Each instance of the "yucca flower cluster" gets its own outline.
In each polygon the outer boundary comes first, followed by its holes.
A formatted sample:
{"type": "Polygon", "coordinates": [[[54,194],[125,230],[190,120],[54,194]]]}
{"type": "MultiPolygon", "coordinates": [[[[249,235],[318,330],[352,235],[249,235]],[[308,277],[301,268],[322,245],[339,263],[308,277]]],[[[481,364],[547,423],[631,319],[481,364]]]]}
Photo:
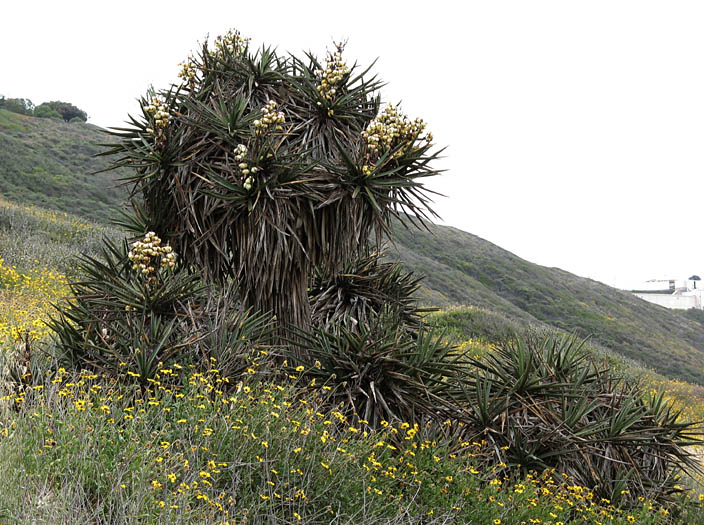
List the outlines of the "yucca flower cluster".
{"type": "Polygon", "coordinates": [[[192,57],[189,56],[187,60],[179,64],[180,70],[177,76],[182,79],[184,83],[187,83],[191,89],[195,86],[197,79],[197,67],[192,57]]]}
{"type": "Polygon", "coordinates": [[[283,130],[282,124],[285,122],[285,116],[283,112],[278,110],[278,106],[276,102],[271,99],[262,109],[262,118],[254,121],[255,134],[259,135],[266,132],[268,130],[273,127],[277,131],[283,130]]]}
{"type": "Polygon", "coordinates": [[[338,88],[344,76],[348,74],[350,70],[342,58],[342,46],[338,46],[336,52],[329,54],[326,60],[326,66],[324,70],[317,70],[316,73],[319,79],[319,84],[317,87],[318,92],[326,99],[330,102],[338,93],[338,88]]]}
{"type": "Polygon", "coordinates": [[[174,268],[176,264],[176,254],[169,245],[162,246],[160,238],[153,232],[148,232],[142,241],[138,241],[132,244],[131,249],[128,255],[129,259],[133,264],[132,269],[146,275],[156,272],[158,266],[162,268],[174,268]]]}
{"type": "Polygon", "coordinates": [[[254,180],[252,176],[256,174],[259,170],[259,168],[255,166],[250,166],[249,162],[245,159],[249,149],[243,144],[239,144],[234,150],[234,159],[238,162],[238,166],[243,178],[243,187],[248,191],[250,191],[253,185],[254,180]]]}
{"type": "Polygon", "coordinates": [[[234,54],[240,56],[244,55],[251,39],[243,37],[239,31],[235,30],[229,30],[226,34],[217,37],[214,43],[215,47],[214,54],[216,55],[222,56],[226,54],[234,54]]]}
{"type": "Polygon", "coordinates": [[[400,111],[398,105],[388,105],[379,116],[370,122],[366,129],[362,132],[362,136],[366,141],[368,148],[374,153],[378,153],[384,149],[393,149],[404,143],[411,143],[420,139],[430,143],[433,138],[431,133],[427,133],[424,137],[422,135],[427,125],[423,120],[418,118],[412,121],[400,111]]]}
{"type": "MultiPolygon", "coordinates": [[[[164,98],[158,95],[154,95],[151,100],[151,104],[145,108],[146,112],[150,114],[154,119],[155,126],[162,129],[167,127],[170,117],[168,110],[168,107],[164,98]]],[[[147,128],[148,132],[152,133],[155,131],[151,128],[147,128]]]]}

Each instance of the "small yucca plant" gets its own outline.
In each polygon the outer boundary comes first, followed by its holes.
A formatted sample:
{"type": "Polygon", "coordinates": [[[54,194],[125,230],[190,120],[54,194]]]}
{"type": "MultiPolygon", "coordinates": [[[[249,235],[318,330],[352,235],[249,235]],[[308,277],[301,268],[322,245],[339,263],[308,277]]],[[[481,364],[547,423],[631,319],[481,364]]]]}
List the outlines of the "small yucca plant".
{"type": "Polygon", "coordinates": [[[676,491],[676,477],[682,470],[699,468],[689,446],[702,443],[694,424],[679,421],[679,414],[659,396],[647,398],[637,386],[613,378],[609,371],[595,366],[576,338],[548,335],[543,338],[529,337],[502,344],[481,359],[470,359],[476,370],[464,386],[467,406],[456,417],[465,424],[463,429],[469,440],[486,440],[495,454],[494,461],[505,464],[507,469],[524,471],[556,468],[582,486],[595,490],[598,495],[615,503],[636,504],[638,496],[665,499],[676,491]]]}
{"type": "Polygon", "coordinates": [[[329,328],[314,328],[308,332],[299,331],[296,343],[304,349],[307,360],[295,362],[303,367],[305,376],[316,380],[316,384],[326,384],[333,387],[332,404],[345,403],[352,415],[377,429],[383,421],[410,422],[444,419],[448,407],[461,391],[455,379],[468,372],[462,355],[453,347],[443,342],[440,335],[421,327],[413,335],[398,316],[383,310],[380,315],[372,315],[368,324],[358,325],[354,329],[339,325],[329,328]]]}
{"type": "Polygon", "coordinates": [[[97,370],[117,378],[132,378],[145,386],[164,369],[175,363],[199,364],[206,367],[220,366],[225,377],[235,377],[245,366],[246,355],[270,331],[269,318],[242,308],[233,299],[233,294],[205,288],[197,274],[188,272],[178,266],[173,251],[151,233],[144,240],[134,243],[131,248],[124,242],[117,244],[106,241],[100,255],[96,257],[83,256],[78,261],[78,271],[83,279],[71,284],[72,296],[57,312],[48,323],[60,358],[67,366],[97,370]]]}
{"type": "Polygon", "coordinates": [[[368,325],[372,318],[376,318],[386,309],[394,310],[409,328],[419,326],[421,322],[421,314],[433,310],[418,307],[415,295],[422,279],[403,269],[399,263],[391,262],[383,262],[381,253],[377,252],[349,262],[338,272],[327,272],[319,268],[314,272],[309,292],[312,312],[312,321],[314,326],[329,328],[339,324],[352,329],[359,324],[368,325]]]}

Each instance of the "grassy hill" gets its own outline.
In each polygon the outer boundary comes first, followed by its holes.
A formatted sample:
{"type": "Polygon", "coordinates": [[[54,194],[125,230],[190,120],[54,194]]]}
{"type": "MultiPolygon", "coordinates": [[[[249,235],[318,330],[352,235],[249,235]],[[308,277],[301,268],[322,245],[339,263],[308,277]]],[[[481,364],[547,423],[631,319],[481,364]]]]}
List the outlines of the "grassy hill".
{"type": "MultiPolygon", "coordinates": [[[[528,262],[474,235],[453,228],[435,225],[430,232],[408,231],[396,227],[391,255],[397,257],[408,267],[425,275],[422,301],[436,306],[473,305],[499,314],[521,324],[542,324],[577,333],[583,336],[593,335],[595,342],[629,359],[635,360],[667,376],[704,384],[704,315],[668,310],[643,301],[630,294],[555,268],[547,268],[528,262]]],[[[0,110],[0,195],[8,200],[76,214],[104,223],[124,199],[125,188],[115,188],[115,180],[121,173],[90,175],[106,166],[106,159],[91,157],[101,149],[96,144],[106,141],[99,128],[83,123],[69,124],[48,119],[38,119],[0,110]]],[[[1,224],[6,231],[18,231],[11,224],[1,224]]],[[[14,242],[15,250],[27,249],[14,242]]],[[[2,220],[7,223],[9,215],[5,213],[2,220]]],[[[41,250],[41,243],[35,243],[36,250],[41,250]]],[[[6,242],[5,258],[10,247],[6,242]]]]}
{"type": "Polygon", "coordinates": [[[627,292],[618,290],[593,280],[577,276],[557,268],[549,268],[528,262],[497,246],[472,234],[450,227],[433,225],[429,232],[409,231],[396,227],[392,253],[412,269],[424,274],[429,301],[441,306],[452,304],[468,304],[501,313],[510,318],[530,322],[540,322],[584,336],[591,335],[595,341],[627,358],[636,360],[670,377],[704,384],[704,316],[663,308],[644,301],[627,292]]]}
{"type": "Polygon", "coordinates": [[[124,188],[116,187],[116,180],[121,172],[94,174],[108,165],[107,159],[92,157],[102,149],[97,144],[104,142],[105,138],[99,127],[84,123],[66,123],[62,121],[26,116],[0,109],[0,197],[19,203],[36,205],[103,221],[108,220],[123,200],[126,192],[124,188]]]}

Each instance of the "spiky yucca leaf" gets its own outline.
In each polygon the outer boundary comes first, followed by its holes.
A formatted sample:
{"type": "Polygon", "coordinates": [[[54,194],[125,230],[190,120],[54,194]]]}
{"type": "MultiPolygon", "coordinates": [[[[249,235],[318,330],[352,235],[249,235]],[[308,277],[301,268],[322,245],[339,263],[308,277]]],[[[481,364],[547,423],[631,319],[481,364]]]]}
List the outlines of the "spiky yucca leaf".
{"type": "Polygon", "coordinates": [[[468,371],[462,355],[453,347],[444,343],[439,335],[421,327],[415,336],[411,336],[403,322],[397,317],[383,312],[378,316],[372,316],[368,325],[360,325],[354,330],[338,325],[330,329],[314,328],[306,332],[298,331],[297,344],[305,349],[303,361],[297,360],[296,364],[302,363],[305,375],[333,387],[332,404],[343,402],[355,417],[376,428],[384,421],[399,421],[412,423],[424,419],[442,419],[447,412],[447,407],[460,392],[456,381],[468,371]]]}
{"type": "Polygon", "coordinates": [[[555,468],[571,477],[577,483],[616,503],[637,504],[639,495],[664,500],[678,490],[675,486],[676,475],[682,470],[699,468],[689,447],[702,443],[695,424],[679,421],[678,414],[661,396],[647,399],[638,385],[614,379],[608,370],[597,367],[581,349],[582,344],[576,338],[548,335],[542,339],[531,337],[500,345],[483,359],[470,359],[475,368],[464,387],[467,405],[457,417],[465,423],[464,431],[470,440],[485,440],[496,455],[496,461],[521,470],[555,468]]]}

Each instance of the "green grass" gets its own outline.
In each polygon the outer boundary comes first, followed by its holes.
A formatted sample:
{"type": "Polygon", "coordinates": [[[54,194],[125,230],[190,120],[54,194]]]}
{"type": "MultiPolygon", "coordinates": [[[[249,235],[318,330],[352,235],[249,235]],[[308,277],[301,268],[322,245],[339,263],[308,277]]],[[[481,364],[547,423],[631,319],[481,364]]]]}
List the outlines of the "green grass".
{"type": "Polygon", "coordinates": [[[66,123],[62,121],[30,117],[0,109],[0,196],[17,203],[32,204],[97,220],[106,221],[114,216],[114,210],[120,206],[126,195],[125,187],[116,187],[120,172],[97,174],[92,174],[108,166],[105,158],[94,158],[95,154],[102,150],[98,144],[105,141],[103,133],[95,126],[84,123],[66,123]]]}
{"type": "Polygon", "coordinates": [[[626,358],[638,361],[643,365],[669,377],[704,384],[704,316],[696,313],[687,313],[666,309],[646,302],[630,294],[589,279],[579,277],[559,269],[540,266],[524,260],[472,234],[448,227],[431,225],[430,232],[395,229],[390,256],[398,258],[409,268],[426,276],[424,286],[430,291],[426,297],[431,303],[441,307],[452,305],[472,305],[501,314],[515,321],[549,326],[577,334],[582,337],[591,336],[595,342],[626,358]]]}
{"type": "Polygon", "coordinates": [[[103,238],[119,239],[120,233],[113,228],[64,212],[49,210],[32,205],[23,205],[8,201],[0,196],[0,255],[6,266],[14,266],[20,271],[29,271],[38,267],[47,267],[66,272],[71,265],[73,257],[79,253],[94,254],[102,243],[103,238]]]}

